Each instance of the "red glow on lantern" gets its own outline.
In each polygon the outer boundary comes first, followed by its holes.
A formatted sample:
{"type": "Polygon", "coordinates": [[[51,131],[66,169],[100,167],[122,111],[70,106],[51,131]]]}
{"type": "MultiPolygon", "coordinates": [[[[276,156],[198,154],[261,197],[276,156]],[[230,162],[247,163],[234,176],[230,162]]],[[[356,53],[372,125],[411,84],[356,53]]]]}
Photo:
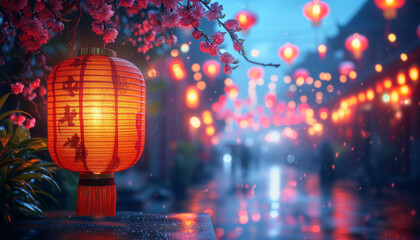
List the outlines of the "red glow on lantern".
{"type": "Polygon", "coordinates": [[[221,65],[220,65],[219,61],[214,60],[210,59],[212,60],[207,60],[203,65],[203,73],[211,79],[214,79],[219,74],[221,69],[221,65]]]}
{"type": "Polygon", "coordinates": [[[270,109],[274,107],[276,103],[277,99],[276,94],[274,93],[268,92],[270,93],[267,93],[264,99],[265,101],[265,106],[270,109]]]}
{"type": "Polygon", "coordinates": [[[375,0],[375,4],[376,4],[378,8],[382,9],[384,12],[384,18],[387,19],[392,19],[396,17],[397,16],[396,11],[396,10],[400,8],[405,4],[405,0],[375,0]]]}
{"type": "Polygon", "coordinates": [[[186,76],[186,73],[183,61],[179,59],[172,59],[169,65],[169,70],[171,77],[175,80],[179,81],[183,80],[186,76]]]}
{"type": "Polygon", "coordinates": [[[369,44],[367,39],[365,36],[358,33],[354,33],[354,34],[350,36],[346,39],[345,44],[346,49],[352,52],[353,52],[355,58],[360,58],[363,51],[365,51],[369,44]]]}
{"type": "Polygon", "coordinates": [[[320,44],[322,45],[319,45],[317,49],[320,57],[322,59],[324,59],[326,55],[327,50],[327,46],[324,44],[320,44]]]}
{"type": "Polygon", "coordinates": [[[256,80],[263,77],[264,76],[264,72],[263,68],[259,67],[253,67],[248,70],[248,77],[251,79],[256,80]]]}
{"type": "Polygon", "coordinates": [[[303,13],[306,18],[313,22],[314,26],[318,26],[321,20],[326,17],[329,13],[329,7],[327,3],[317,0],[313,0],[313,1],[306,3],[303,8],[303,13]]]}
{"type": "Polygon", "coordinates": [[[286,44],[280,47],[278,51],[278,54],[280,58],[288,64],[290,64],[297,58],[299,54],[299,50],[298,47],[292,44],[288,43],[286,43],[286,44]]]}
{"type": "Polygon", "coordinates": [[[309,73],[306,69],[302,68],[300,68],[296,69],[293,73],[293,77],[295,80],[301,77],[301,78],[306,79],[308,76],[309,78],[309,73]]]}
{"type": "Polygon", "coordinates": [[[240,25],[239,27],[246,31],[250,28],[256,24],[257,20],[257,16],[253,13],[249,11],[244,10],[239,12],[238,12],[235,17],[238,21],[240,25]]]}

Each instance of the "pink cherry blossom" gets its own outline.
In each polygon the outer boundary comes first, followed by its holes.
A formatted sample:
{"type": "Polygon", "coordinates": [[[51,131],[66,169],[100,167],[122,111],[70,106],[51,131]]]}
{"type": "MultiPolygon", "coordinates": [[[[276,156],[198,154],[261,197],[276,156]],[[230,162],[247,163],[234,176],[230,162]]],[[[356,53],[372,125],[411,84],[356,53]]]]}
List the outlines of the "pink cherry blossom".
{"type": "Polygon", "coordinates": [[[239,23],[238,20],[234,19],[230,19],[226,21],[225,24],[226,28],[230,31],[237,31],[235,30],[239,27],[239,23]]]}
{"type": "Polygon", "coordinates": [[[6,11],[8,13],[11,11],[17,11],[21,10],[27,6],[28,2],[28,0],[2,0],[1,3],[1,5],[6,11]]]}
{"type": "Polygon", "coordinates": [[[179,14],[174,11],[172,14],[168,15],[164,15],[163,18],[163,24],[165,27],[172,28],[176,26],[178,22],[179,18],[179,14]]]}
{"type": "Polygon", "coordinates": [[[166,8],[171,9],[175,9],[177,7],[177,3],[181,1],[182,0],[161,0],[161,2],[166,8]]]}
{"type": "Polygon", "coordinates": [[[103,24],[97,21],[93,21],[91,24],[92,28],[92,31],[99,35],[102,35],[104,31],[104,27],[103,24]]]}
{"type": "Polygon", "coordinates": [[[132,7],[134,3],[134,0],[120,0],[119,3],[120,6],[128,8],[128,7],[132,7]]]}
{"type": "Polygon", "coordinates": [[[62,5],[62,1],[58,0],[50,0],[49,3],[52,8],[57,11],[58,11],[63,9],[62,5]]]}
{"type": "Polygon", "coordinates": [[[118,34],[118,31],[114,28],[106,28],[108,29],[104,30],[103,39],[106,42],[104,43],[108,43],[115,42],[115,40],[118,34]]]}
{"type": "Polygon", "coordinates": [[[202,32],[198,30],[194,30],[192,33],[194,39],[198,40],[199,39],[202,37],[202,32]]]}
{"type": "Polygon", "coordinates": [[[35,89],[39,87],[40,85],[40,81],[41,81],[38,77],[35,81],[30,84],[30,87],[33,89],[35,89]]]}
{"type": "Polygon", "coordinates": [[[59,32],[63,30],[64,29],[64,25],[63,22],[59,21],[54,21],[52,25],[52,28],[54,32],[59,32]]]}
{"type": "Polygon", "coordinates": [[[221,4],[220,6],[218,2],[217,2],[210,4],[210,10],[206,11],[205,16],[205,17],[211,21],[213,21],[217,19],[218,18],[222,17],[222,13],[223,7],[221,4]]]}
{"type": "Polygon", "coordinates": [[[23,92],[24,86],[22,83],[17,82],[16,84],[11,84],[11,89],[13,93],[17,95],[18,94],[22,92],[23,92]]]}
{"type": "Polygon", "coordinates": [[[234,59],[232,55],[227,52],[225,52],[219,57],[221,62],[225,64],[232,63],[233,63],[234,59]]]}
{"type": "Polygon", "coordinates": [[[224,41],[224,34],[219,31],[219,32],[214,33],[212,37],[213,43],[219,45],[221,45],[224,41]]]}
{"type": "Polygon", "coordinates": [[[23,95],[26,96],[32,93],[33,91],[33,89],[29,87],[24,87],[23,91],[23,95]]]}
{"type": "Polygon", "coordinates": [[[18,126],[23,126],[23,122],[27,119],[26,118],[25,116],[12,114],[10,117],[11,121],[12,119],[13,124],[17,125],[18,126]]]}
{"type": "Polygon", "coordinates": [[[44,96],[47,94],[47,91],[45,87],[44,86],[40,86],[38,92],[39,96],[43,97],[44,96]]]}
{"type": "Polygon", "coordinates": [[[232,70],[229,64],[225,64],[224,69],[224,73],[228,75],[230,75],[232,72],[232,70]]]}
{"type": "Polygon", "coordinates": [[[26,129],[29,130],[29,129],[34,127],[36,122],[36,119],[34,118],[30,118],[32,119],[27,119],[24,124],[26,129]]]}
{"type": "Polygon", "coordinates": [[[92,9],[90,12],[90,13],[92,17],[100,22],[104,22],[102,21],[108,22],[114,14],[114,11],[112,10],[112,6],[107,4],[102,4],[101,6],[96,9],[92,9]]]}
{"type": "Polygon", "coordinates": [[[233,45],[234,45],[234,49],[237,51],[240,51],[242,48],[242,44],[238,43],[239,42],[234,42],[233,45]]]}

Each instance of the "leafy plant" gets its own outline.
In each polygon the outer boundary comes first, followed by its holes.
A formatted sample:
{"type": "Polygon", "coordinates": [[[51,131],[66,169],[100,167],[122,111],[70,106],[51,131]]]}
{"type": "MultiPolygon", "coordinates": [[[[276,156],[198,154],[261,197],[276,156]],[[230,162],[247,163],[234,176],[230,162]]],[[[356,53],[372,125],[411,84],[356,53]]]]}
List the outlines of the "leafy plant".
{"type": "MultiPolygon", "coordinates": [[[[10,222],[15,219],[21,217],[40,217],[44,216],[43,208],[46,207],[46,198],[58,203],[54,196],[45,190],[48,186],[50,190],[61,190],[53,178],[53,172],[57,167],[54,163],[41,160],[36,154],[41,152],[47,150],[47,145],[46,138],[31,138],[30,133],[24,126],[14,126],[12,121],[6,117],[13,113],[21,113],[29,115],[28,113],[18,110],[11,110],[0,115],[0,120],[3,124],[0,129],[0,211],[2,218],[5,222],[10,222]]],[[[10,93],[3,96],[0,100],[0,109],[1,109],[10,93]]]]}

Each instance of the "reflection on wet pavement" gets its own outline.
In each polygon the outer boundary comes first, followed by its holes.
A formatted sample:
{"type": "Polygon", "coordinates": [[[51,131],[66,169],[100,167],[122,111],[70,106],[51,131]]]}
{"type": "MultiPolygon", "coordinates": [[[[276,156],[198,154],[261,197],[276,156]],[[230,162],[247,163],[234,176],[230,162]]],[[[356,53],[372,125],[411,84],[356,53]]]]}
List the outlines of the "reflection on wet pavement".
{"type": "Polygon", "coordinates": [[[358,187],[351,181],[345,180],[338,181],[328,192],[321,192],[318,174],[297,173],[294,169],[279,166],[275,166],[267,169],[262,169],[259,175],[255,173],[249,177],[247,181],[240,181],[231,177],[229,171],[221,172],[211,181],[203,186],[190,189],[190,198],[178,207],[189,212],[205,212],[210,214],[218,239],[352,239],[413,239],[420,238],[420,222],[417,216],[419,198],[414,197],[370,196],[361,194],[357,191],[358,187]]]}

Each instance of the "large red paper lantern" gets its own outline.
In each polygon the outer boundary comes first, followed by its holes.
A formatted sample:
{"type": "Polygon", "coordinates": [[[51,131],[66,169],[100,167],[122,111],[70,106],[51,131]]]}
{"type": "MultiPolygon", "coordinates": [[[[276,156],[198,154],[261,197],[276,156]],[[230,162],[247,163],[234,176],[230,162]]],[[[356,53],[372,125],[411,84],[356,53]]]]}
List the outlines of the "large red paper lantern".
{"type": "Polygon", "coordinates": [[[400,8],[405,4],[405,0],[375,0],[375,5],[376,3],[377,7],[383,10],[385,20],[386,19],[392,19],[396,17],[397,15],[396,10],[400,8]]]}
{"type": "Polygon", "coordinates": [[[288,64],[290,64],[297,58],[299,54],[299,50],[298,47],[292,44],[288,43],[286,43],[286,44],[280,47],[278,51],[278,54],[280,58],[288,64]]]}
{"type": "Polygon", "coordinates": [[[145,130],[145,82],[141,71],[133,64],[127,61],[116,57],[116,53],[110,49],[92,48],[84,48],[79,51],[79,56],[64,61],[55,66],[48,78],[48,147],[50,155],[56,164],[62,168],[80,173],[77,200],[77,207],[76,214],[82,216],[115,216],[116,210],[116,188],[113,173],[130,168],[138,161],[144,148],[145,130]]]}
{"type": "Polygon", "coordinates": [[[368,46],[368,41],[366,37],[365,36],[358,33],[354,33],[354,34],[348,37],[345,42],[345,46],[349,51],[353,52],[355,58],[360,58],[362,54],[363,50],[364,52],[368,46]]]}
{"type": "Polygon", "coordinates": [[[250,28],[256,24],[257,20],[257,16],[253,13],[249,11],[245,10],[238,12],[235,17],[238,21],[240,25],[238,26],[241,28],[245,31],[246,31],[250,28]]]}
{"type": "Polygon", "coordinates": [[[305,4],[303,8],[303,13],[306,18],[313,22],[314,26],[318,26],[321,20],[327,16],[329,12],[329,7],[327,3],[318,0],[314,0],[305,4]]]}

